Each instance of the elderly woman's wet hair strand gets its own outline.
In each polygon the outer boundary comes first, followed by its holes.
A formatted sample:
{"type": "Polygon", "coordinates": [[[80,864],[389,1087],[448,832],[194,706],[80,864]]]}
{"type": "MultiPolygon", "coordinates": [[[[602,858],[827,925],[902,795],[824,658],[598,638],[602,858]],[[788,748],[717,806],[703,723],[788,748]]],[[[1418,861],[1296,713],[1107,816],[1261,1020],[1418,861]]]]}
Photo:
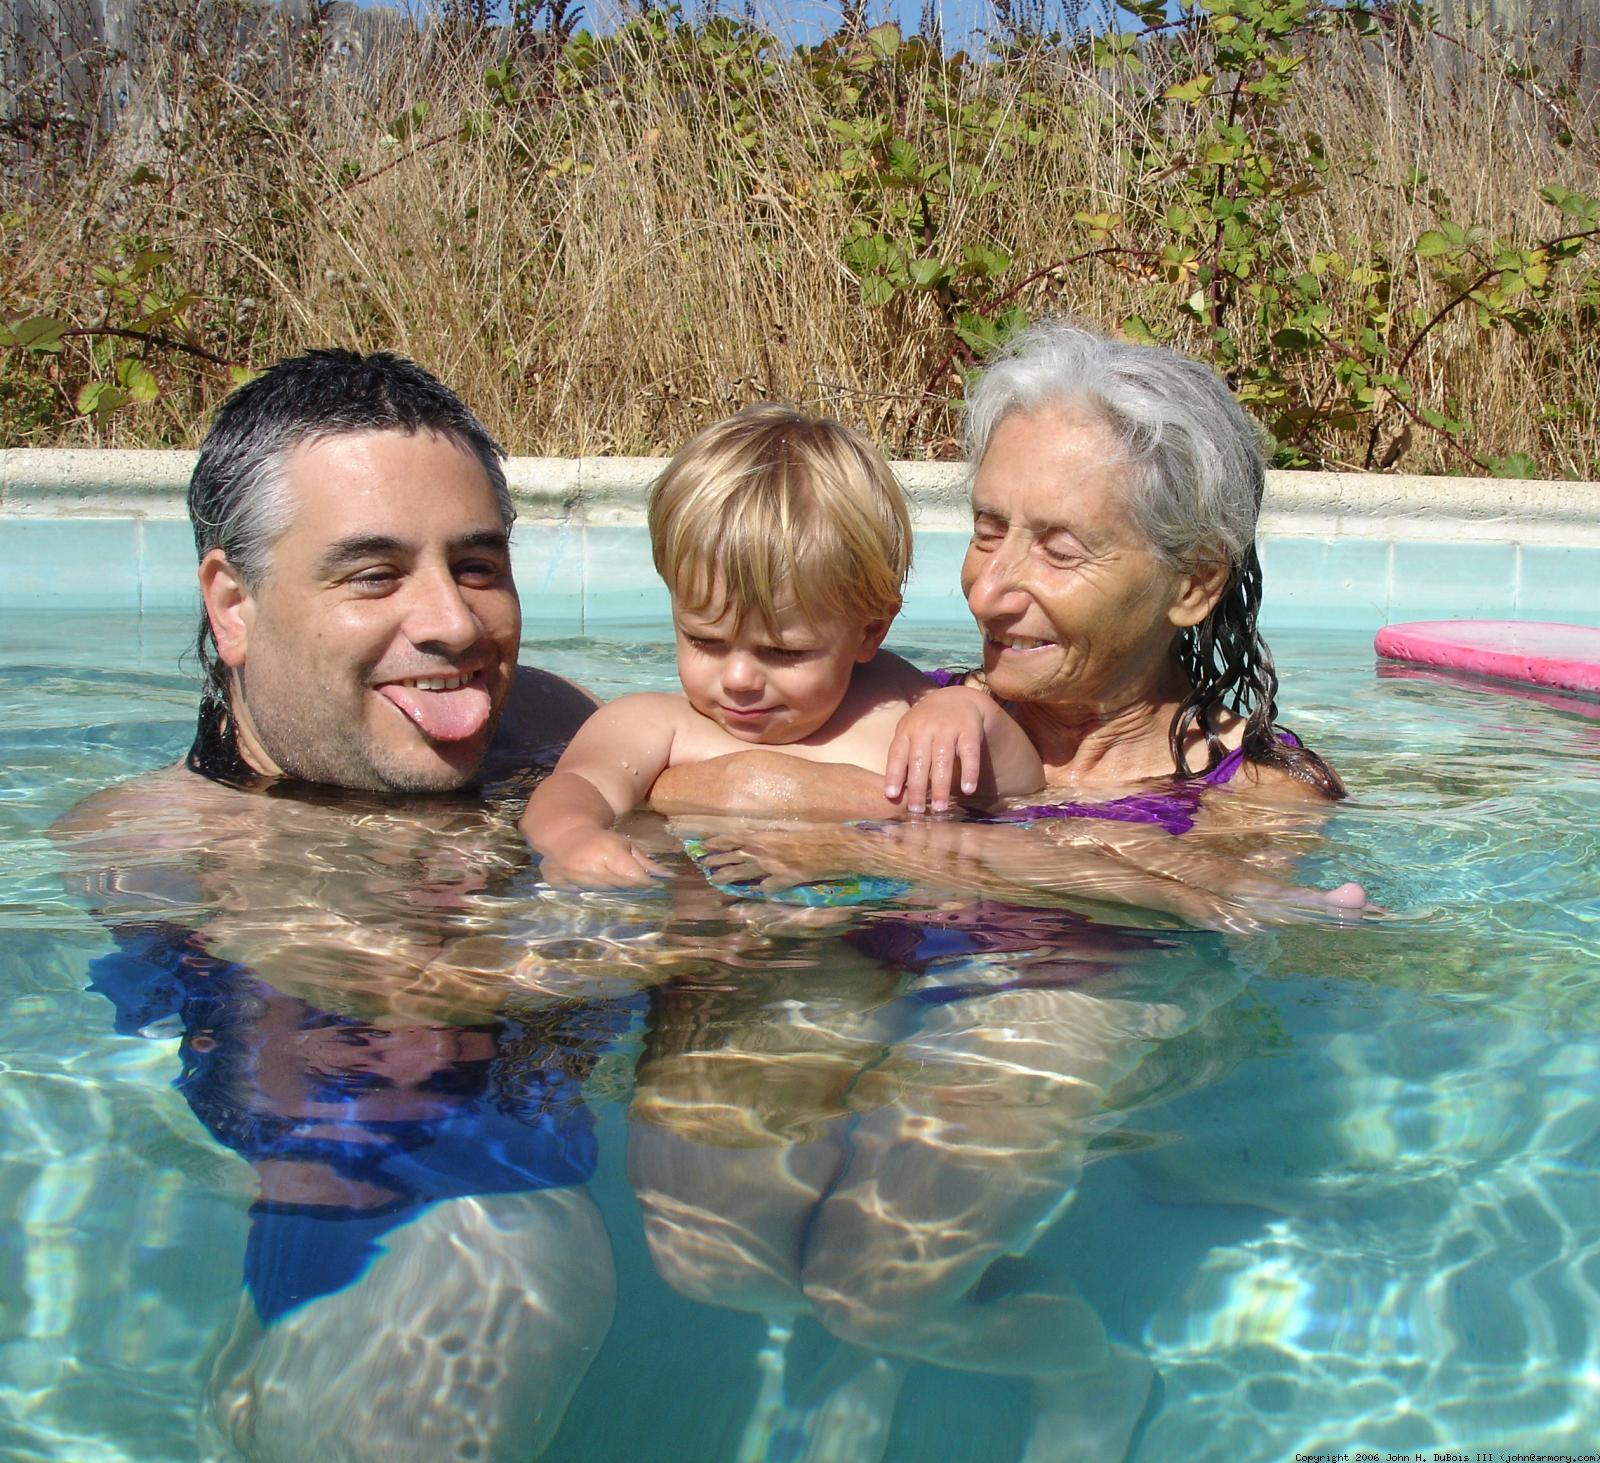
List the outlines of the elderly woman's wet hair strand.
{"type": "Polygon", "coordinates": [[[1268,648],[1258,629],[1263,579],[1254,539],[1265,479],[1260,432],[1223,382],[1206,365],[1168,349],[1128,344],[1061,321],[1044,321],[1019,334],[985,369],[967,395],[966,460],[980,464],[996,429],[1008,415],[1065,409],[1084,411],[1105,426],[1122,447],[1128,472],[1130,513],[1158,559],[1181,573],[1224,558],[1230,569],[1223,593],[1206,620],[1179,633],[1178,657],[1193,686],[1171,727],[1170,746],[1180,776],[1200,775],[1226,755],[1216,732],[1219,709],[1246,717],[1243,750],[1250,761],[1280,766],[1332,797],[1344,794],[1333,770],[1309,749],[1284,744],[1275,733],[1278,680],[1268,648]],[[1195,726],[1208,740],[1208,767],[1190,769],[1184,743],[1195,726]]]}

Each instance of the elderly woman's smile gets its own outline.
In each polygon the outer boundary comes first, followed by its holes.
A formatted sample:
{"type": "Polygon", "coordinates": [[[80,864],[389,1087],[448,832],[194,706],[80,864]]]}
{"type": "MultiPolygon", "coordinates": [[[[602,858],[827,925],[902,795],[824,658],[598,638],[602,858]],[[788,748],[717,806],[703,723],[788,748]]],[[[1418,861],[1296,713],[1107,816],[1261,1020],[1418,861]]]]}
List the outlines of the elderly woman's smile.
{"type": "Polygon", "coordinates": [[[1035,414],[1014,413],[999,423],[976,475],[973,499],[974,529],[963,567],[962,586],[984,637],[984,668],[990,690],[1004,699],[1034,702],[1069,697],[1077,708],[1113,712],[1126,702],[1171,694],[1177,672],[1170,652],[1189,582],[1157,560],[1126,508],[1129,472],[1118,445],[1104,426],[1082,413],[1048,408],[1035,414]]]}

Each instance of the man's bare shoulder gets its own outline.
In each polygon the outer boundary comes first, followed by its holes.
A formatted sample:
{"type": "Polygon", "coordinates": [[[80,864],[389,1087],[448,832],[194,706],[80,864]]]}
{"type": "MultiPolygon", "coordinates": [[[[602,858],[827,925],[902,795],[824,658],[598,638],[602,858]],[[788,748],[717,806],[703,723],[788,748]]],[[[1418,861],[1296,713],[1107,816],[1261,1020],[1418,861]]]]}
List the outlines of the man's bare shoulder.
{"type": "Polygon", "coordinates": [[[494,751],[498,756],[513,755],[546,754],[552,749],[559,750],[598,707],[601,702],[585,688],[559,675],[534,667],[520,667],[502,713],[494,751]]]}
{"type": "Polygon", "coordinates": [[[60,817],[50,829],[50,836],[59,844],[81,850],[96,848],[109,850],[121,847],[148,849],[193,847],[196,835],[213,819],[227,817],[238,802],[238,794],[195,774],[180,763],[112,785],[86,797],[60,817]]]}
{"type": "Polygon", "coordinates": [[[242,852],[259,855],[269,837],[293,834],[305,848],[333,836],[349,822],[350,812],[315,801],[266,797],[255,791],[223,785],[197,774],[180,763],[108,787],[86,797],[56,821],[49,835],[68,860],[69,881],[106,867],[151,871],[159,868],[192,870],[190,856],[203,851],[208,865],[221,869],[242,852]]]}
{"type": "Polygon", "coordinates": [[[240,803],[255,801],[221,787],[177,764],[113,785],[88,796],[57,819],[48,834],[65,858],[61,876],[68,890],[110,917],[136,917],[194,903],[200,883],[191,856],[199,849],[227,846],[241,817],[240,803]]]}

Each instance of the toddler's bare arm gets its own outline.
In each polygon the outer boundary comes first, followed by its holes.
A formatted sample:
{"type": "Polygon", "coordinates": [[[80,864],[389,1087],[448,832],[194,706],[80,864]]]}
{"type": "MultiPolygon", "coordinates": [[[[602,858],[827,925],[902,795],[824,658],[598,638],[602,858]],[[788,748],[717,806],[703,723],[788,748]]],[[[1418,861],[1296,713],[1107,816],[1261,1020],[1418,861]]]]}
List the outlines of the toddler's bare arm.
{"type": "Polygon", "coordinates": [[[657,776],[669,764],[681,707],[674,697],[653,694],[624,697],[600,709],[584,724],[549,777],[536,789],[521,819],[521,829],[543,861],[542,872],[547,881],[565,887],[640,887],[668,873],[612,827],[617,818],[641,805],[657,776]]]}

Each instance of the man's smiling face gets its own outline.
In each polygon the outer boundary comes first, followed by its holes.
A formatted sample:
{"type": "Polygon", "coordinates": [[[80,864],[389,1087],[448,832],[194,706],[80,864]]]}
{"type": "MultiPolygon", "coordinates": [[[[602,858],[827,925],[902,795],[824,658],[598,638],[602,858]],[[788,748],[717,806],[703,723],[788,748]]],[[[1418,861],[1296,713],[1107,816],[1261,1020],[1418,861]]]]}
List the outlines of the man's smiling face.
{"type": "Polygon", "coordinates": [[[201,573],[222,659],[236,673],[235,711],[242,754],[256,769],[344,787],[385,791],[444,792],[470,783],[482,764],[515,673],[521,613],[511,574],[507,538],[491,485],[477,458],[442,435],[377,431],[327,437],[290,450],[281,469],[294,510],[289,528],[274,542],[263,582],[229,592],[231,576],[201,573]]]}

